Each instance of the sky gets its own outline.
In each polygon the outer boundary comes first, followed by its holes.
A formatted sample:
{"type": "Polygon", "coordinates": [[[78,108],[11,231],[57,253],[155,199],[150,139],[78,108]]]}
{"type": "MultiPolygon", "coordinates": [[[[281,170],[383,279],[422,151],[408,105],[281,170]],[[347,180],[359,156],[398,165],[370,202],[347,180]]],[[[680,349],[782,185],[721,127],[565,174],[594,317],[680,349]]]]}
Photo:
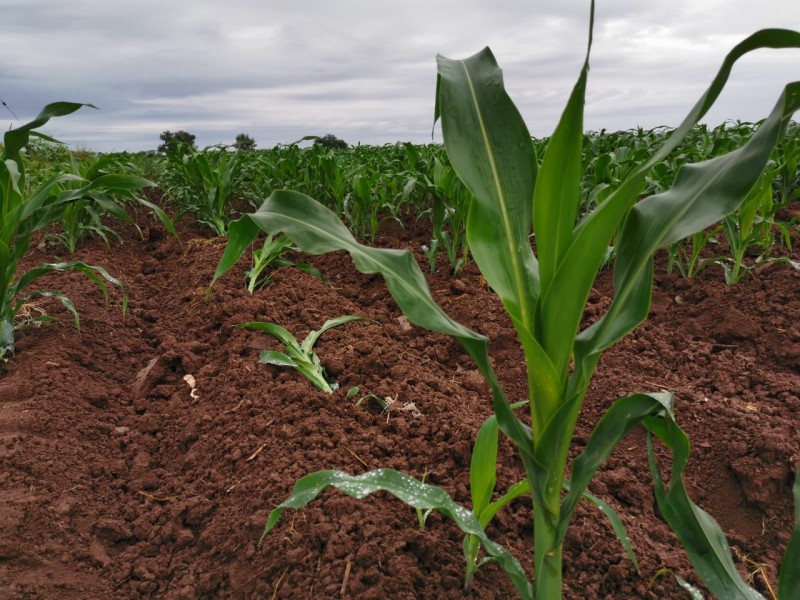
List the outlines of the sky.
{"type": "MultiPolygon", "coordinates": [[[[261,149],[328,132],[352,144],[429,143],[432,139],[437,54],[463,59],[489,45],[503,71],[506,88],[535,137],[551,135],[585,56],[589,15],[589,0],[408,0],[389,2],[382,0],[0,0],[0,37],[3,41],[0,80],[0,126],[12,127],[31,120],[46,103],[64,100],[97,105],[51,121],[43,131],[74,147],[104,152],[156,149],[161,131],[186,130],[196,135],[198,146],[232,143],[238,133],[247,133],[261,149]]],[[[617,131],[638,127],[676,126],[707,87],[729,49],[748,35],[765,26],[800,30],[800,0],[598,0],[585,113],[585,129],[617,131]]],[[[786,83],[800,79],[800,50],[761,50],[738,62],[727,88],[705,121],[714,126],[728,119],[752,121],[767,117],[786,83]]],[[[432,141],[442,141],[438,126],[432,141]]]]}

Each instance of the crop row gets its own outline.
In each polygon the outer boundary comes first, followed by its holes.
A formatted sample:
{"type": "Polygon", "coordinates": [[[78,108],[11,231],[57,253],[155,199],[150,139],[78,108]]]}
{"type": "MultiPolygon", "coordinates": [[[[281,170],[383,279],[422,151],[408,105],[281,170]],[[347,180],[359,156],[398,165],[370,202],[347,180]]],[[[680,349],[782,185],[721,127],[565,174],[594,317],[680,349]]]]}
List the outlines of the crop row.
{"type": "MultiPolygon", "coordinates": [[[[162,153],[96,155],[84,152],[77,156],[49,144],[32,144],[28,151],[32,184],[36,186],[56,174],[67,173],[89,180],[111,171],[143,177],[156,183],[176,215],[198,221],[217,235],[225,235],[229,222],[248,209],[256,208],[276,189],[293,189],[315,198],[338,214],[358,238],[372,243],[382,224],[391,219],[401,224],[406,217],[429,219],[431,226],[431,241],[423,247],[431,271],[435,271],[439,254],[445,256],[454,277],[470,258],[466,236],[466,217],[472,194],[455,173],[443,145],[402,143],[382,146],[359,146],[336,150],[320,144],[288,144],[265,150],[235,151],[233,147],[215,146],[199,150],[192,145],[178,143],[162,153]]],[[[727,282],[734,283],[760,263],[777,260],[792,263],[792,232],[799,220],[788,216],[785,207],[800,197],[800,125],[790,122],[785,137],[774,150],[764,172],[742,207],[716,226],[669,245],[668,269],[690,278],[709,265],[720,265],[727,282]]],[[[580,203],[578,219],[600,205],[638,165],[664,144],[674,130],[663,127],[609,133],[605,131],[584,133],[581,145],[580,203]]],[[[728,122],[713,128],[701,124],[693,128],[675,151],[653,166],[638,195],[642,198],[668,190],[682,167],[722,155],[748,141],[758,127],[758,123],[728,122]]],[[[115,237],[113,226],[101,217],[127,218],[118,202],[83,202],[63,213],[53,239],[62,243],[71,254],[84,236],[115,237]]],[[[540,163],[550,139],[533,139],[534,160],[540,163]]]]}

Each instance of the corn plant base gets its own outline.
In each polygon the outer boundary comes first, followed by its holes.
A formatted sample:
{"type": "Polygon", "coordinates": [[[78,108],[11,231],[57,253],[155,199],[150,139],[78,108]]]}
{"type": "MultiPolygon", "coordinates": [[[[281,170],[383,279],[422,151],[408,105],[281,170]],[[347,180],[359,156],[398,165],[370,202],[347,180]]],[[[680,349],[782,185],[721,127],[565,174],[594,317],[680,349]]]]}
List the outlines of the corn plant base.
{"type": "MultiPolygon", "coordinates": [[[[0,371],[0,589],[13,591],[9,597],[82,598],[235,596],[303,598],[339,596],[344,582],[348,598],[463,598],[462,533],[434,512],[420,532],[415,512],[385,493],[357,501],[333,489],[302,510],[287,511],[259,549],[257,545],[270,509],[284,500],[298,477],[321,468],[338,468],[354,474],[385,465],[445,488],[461,505],[470,502],[466,482],[475,433],[492,410],[482,379],[454,341],[405,327],[382,282],[356,273],[348,259],[332,255],[311,259],[335,284],[334,289],[296,269],[279,271],[270,287],[251,296],[240,287],[246,263],[216,284],[207,303],[202,298],[222,248],[194,241],[190,229],[181,229],[182,246],[169,237],[143,242],[131,227],[123,226],[124,245],[107,248],[90,241],[80,259],[105,266],[126,283],[130,304],[126,319],[112,302],[107,308],[91,283],[79,277],[61,277],[59,287],[81,307],[81,335],[56,300],[42,306],[61,322],[19,333],[15,358],[0,371]],[[333,396],[318,392],[293,373],[259,364],[252,333],[233,327],[244,320],[276,317],[293,332],[317,327],[322,314],[361,314],[378,323],[333,329],[319,340],[320,356],[342,386],[333,396]],[[344,395],[355,384],[364,393],[397,398],[392,411],[344,395]],[[399,408],[412,401],[423,416],[399,408]],[[195,376],[195,395],[182,377],[195,376]]],[[[716,517],[730,536],[741,571],[776,581],[778,563],[792,527],[791,469],[800,453],[800,353],[796,325],[800,320],[800,274],[785,264],[768,265],[759,277],[730,288],[710,269],[691,281],[664,275],[664,255],[658,260],[652,315],[644,326],[605,355],[578,429],[578,440],[614,398],[639,389],[675,389],[676,414],[694,444],[687,479],[693,499],[716,517]]],[[[582,502],[565,543],[565,598],[689,598],[669,572],[653,577],[665,568],[694,584],[698,582],[673,535],[656,514],[643,434],[634,433],[610,459],[589,489],[621,514],[641,567],[639,576],[599,510],[582,502]]],[[[444,268],[428,280],[449,314],[491,336],[493,356],[512,399],[526,394],[512,328],[470,264],[455,283],[444,268]]],[[[521,499],[497,516],[488,534],[528,566],[530,503],[521,499]]],[[[514,599],[514,590],[496,565],[486,564],[476,572],[471,599],[514,599]]],[[[419,248],[431,235],[424,222],[406,221],[404,230],[388,222],[378,241],[385,246],[419,248]]],[[[499,492],[522,476],[506,441],[500,443],[499,492]]],[[[605,309],[613,290],[606,272],[593,293],[589,320],[605,309]]],[[[54,260],[38,251],[30,264],[54,260]]]]}

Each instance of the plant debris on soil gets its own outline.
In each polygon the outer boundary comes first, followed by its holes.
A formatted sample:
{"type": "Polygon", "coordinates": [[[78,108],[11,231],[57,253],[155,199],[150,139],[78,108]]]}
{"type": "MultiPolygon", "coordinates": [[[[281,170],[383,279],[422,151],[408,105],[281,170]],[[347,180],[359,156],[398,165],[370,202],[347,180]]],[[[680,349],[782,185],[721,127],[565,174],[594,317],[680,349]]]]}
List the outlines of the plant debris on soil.
{"type": "MultiPolygon", "coordinates": [[[[333,489],[302,510],[286,511],[275,529],[258,545],[269,511],[286,498],[298,478],[317,469],[338,469],[354,473],[381,467],[398,469],[441,487],[469,507],[469,464],[475,433],[492,411],[490,394],[474,364],[455,340],[412,327],[397,308],[380,277],[358,274],[345,254],[309,258],[329,279],[330,285],[291,267],[276,272],[270,286],[250,296],[246,290],[242,263],[205,295],[225,243],[184,225],[179,242],[153,227],[142,239],[129,227],[122,245],[85,244],[75,258],[104,267],[124,283],[129,308],[123,316],[121,292],[111,289],[108,304],[94,284],[76,273],[43,278],[42,288],[63,290],[82,316],[80,332],[57,302],[40,306],[61,321],[47,327],[25,329],[18,337],[16,356],[0,368],[0,595],[4,598],[165,598],[351,598],[368,599],[463,598],[462,534],[451,522],[434,513],[421,532],[414,511],[384,492],[357,501],[333,489]],[[324,321],[344,313],[367,318],[327,332],[315,347],[328,373],[341,387],[332,396],[318,390],[294,370],[259,364],[259,350],[280,348],[269,336],[234,326],[249,321],[274,321],[301,338],[324,321]],[[393,399],[387,411],[376,402],[357,400],[367,394],[393,399]],[[360,395],[345,396],[356,385],[360,395]]],[[[720,269],[711,265],[692,281],[665,275],[661,255],[649,320],[603,356],[573,441],[576,455],[586,443],[593,425],[617,397],[640,391],[674,391],[678,421],[693,442],[686,484],[694,500],[721,523],[742,573],[769,598],[793,523],[792,484],[800,453],[800,273],[786,264],[768,264],[736,286],[725,286],[720,269]]],[[[601,512],[585,502],[579,507],[565,542],[565,598],[687,598],[670,573],[700,585],[675,537],[657,511],[643,433],[637,430],[615,451],[590,485],[590,491],[609,503],[623,519],[641,567],[638,574],[601,512]]],[[[428,279],[435,298],[453,318],[491,337],[493,362],[512,402],[527,398],[525,364],[511,324],[474,264],[453,280],[444,265],[428,279]]],[[[491,523],[488,536],[507,547],[531,574],[532,518],[529,500],[521,497],[491,523]]],[[[425,265],[420,249],[431,233],[412,220],[403,228],[388,223],[378,238],[379,246],[410,248],[425,265]]],[[[499,567],[489,564],[478,570],[471,598],[516,598],[513,588],[499,567]]],[[[502,491],[525,476],[512,447],[502,440],[497,489],[502,491]]],[[[601,316],[613,296],[612,272],[604,272],[592,292],[586,322],[601,316]]],[[[48,247],[39,247],[22,266],[57,260],[48,247]]]]}

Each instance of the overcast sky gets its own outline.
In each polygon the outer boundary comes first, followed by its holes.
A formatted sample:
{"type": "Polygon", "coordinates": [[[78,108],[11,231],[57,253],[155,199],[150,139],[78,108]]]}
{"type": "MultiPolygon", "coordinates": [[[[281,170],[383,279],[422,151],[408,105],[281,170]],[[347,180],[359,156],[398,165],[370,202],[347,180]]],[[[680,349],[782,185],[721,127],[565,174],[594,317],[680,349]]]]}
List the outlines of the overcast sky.
{"type": "MultiPolygon", "coordinates": [[[[263,148],[296,140],[305,135],[331,133],[351,143],[382,144],[398,141],[429,142],[433,115],[437,53],[462,59],[490,45],[504,73],[506,87],[536,137],[550,135],[583,62],[588,24],[588,0],[427,0],[329,0],[0,0],[0,98],[26,123],[47,103],[60,100],[90,102],[98,107],[52,121],[44,131],[70,144],[100,151],[154,149],[161,131],[183,129],[196,134],[199,146],[233,142],[237,133],[246,132],[263,148]]],[[[746,36],[763,27],[800,28],[800,0],[598,0],[586,111],[586,128],[615,130],[678,124],[709,83],[727,52],[746,36]]],[[[760,51],[740,61],[728,87],[706,121],[715,125],[727,119],[756,120],[767,116],[785,83],[800,79],[800,50],[760,51]]],[[[4,128],[20,124],[0,105],[0,123],[4,128]]]]}

